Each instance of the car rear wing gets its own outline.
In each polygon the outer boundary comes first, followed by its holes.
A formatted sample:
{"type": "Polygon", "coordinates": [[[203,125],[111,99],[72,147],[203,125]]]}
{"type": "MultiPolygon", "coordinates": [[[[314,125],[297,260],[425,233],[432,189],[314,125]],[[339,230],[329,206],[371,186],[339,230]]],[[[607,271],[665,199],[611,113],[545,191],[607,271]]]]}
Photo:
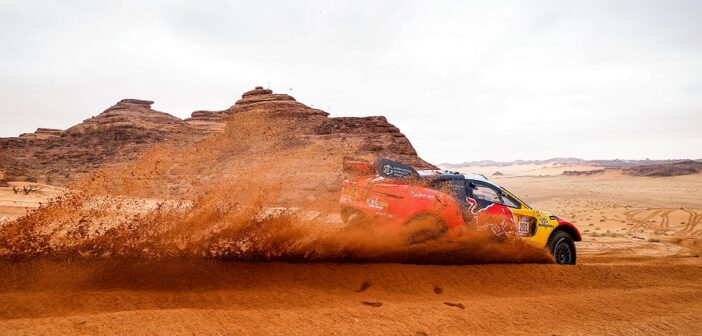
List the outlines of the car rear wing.
{"type": "Polygon", "coordinates": [[[399,163],[388,159],[382,158],[377,158],[375,164],[375,169],[377,174],[385,178],[404,179],[406,178],[413,179],[419,178],[419,173],[415,169],[410,166],[399,163]]]}
{"type": "Polygon", "coordinates": [[[348,157],[345,157],[343,163],[343,170],[345,173],[349,173],[357,175],[371,175],[376,174],[385,178],[396,179],[406,179],[419,178],[419,174],[415,169],[410,166],[384,158],[377,158],[374,163],[372,163],[362,159],[356,159],[348,157]]]}

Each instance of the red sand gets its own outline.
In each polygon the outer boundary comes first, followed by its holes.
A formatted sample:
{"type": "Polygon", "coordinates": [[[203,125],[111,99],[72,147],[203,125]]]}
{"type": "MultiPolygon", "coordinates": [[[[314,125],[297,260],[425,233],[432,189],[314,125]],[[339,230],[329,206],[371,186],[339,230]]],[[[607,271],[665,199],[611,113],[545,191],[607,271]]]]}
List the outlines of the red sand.
{"type": "Polygon", "coordinates": [[[570,267],[551,265],[422,266],[391,264],[332,264],[236,263],[195,260],[159,262],[109,260],[98,262],[39,262],[1,265],[0,272],[4,276],[0,281],[0,329],[3,335],[43,334],[158,335],[189,334],[280,334],[293,335],[326,334],[354,335],[363,334],[412,335],[483,334],[678,334],[695,335],[702,331],[702,275],[699,266],[679,265],[582,265],[570,267]],[[379,308],[362,302],[383,303],[379,308]],[[370,287],[359,292],[363,283],[370,287]],[[466,307],[448,306],[445,302],[466,307]]]}
{"type": "MultiPolygon", "coordinates": [[[[209,334],[349,334],[429,335],[466,334],[702,334],[702,269],[699,258],[647,257],[623,258],[616,254],[579,257],[581,265],[523,264],[450,266],[397,264],[393,262],[457,264],[486,263],[547,263],[545,251],[514,242],[497,243],[481,238],[447,244],[408,246],[386,237],[345,230],[333,218],[342,176],[340,172],[342,156],[355,152],[353,143],[339,138],[308,137],[301,130],[312,127],[307,120],[254,109],[235,116],[223,136],[209,138],[183,148],[155,148],[136,161],[108,168],[73,185],[71,193],[18,220],[2,225],[0,240],[0,335],[58,334],[143,335],[209,334]],[[300,208],[305,213],[319,213],[317,217],[283,215],[260,218],[261,211],[280,206],[300,208]]],[[[561,190],[549,194],[558,205],[564,197],[561,190]]]]}

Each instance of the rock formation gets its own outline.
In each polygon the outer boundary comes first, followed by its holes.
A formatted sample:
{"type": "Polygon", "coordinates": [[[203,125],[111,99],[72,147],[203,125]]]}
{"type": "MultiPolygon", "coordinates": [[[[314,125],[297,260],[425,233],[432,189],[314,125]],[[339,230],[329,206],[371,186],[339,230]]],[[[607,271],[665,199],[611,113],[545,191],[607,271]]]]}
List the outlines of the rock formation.
{"type": "Polygon", "coordinates": [[[269,123],[286,123],[290,125],[290,132],[284,140],[291,144],[323,142],[327,146],[340,146],[346,154],[371,159],[379,155],[401,161],[419,168],[434,168],[419,157],[407,138],[383,117],[350,117],[330,118],[326,112],[309,107],[284,94],[275,94],[270,90],[258,87],[243,94],[241,99],[225,111],[195,111],[190,118],[183,120],[166,113],[152,110],[152,101],[133,99],[124,99],[101,113],[64,131],[40,128],[34,133],[11,138],[0,138],[0,169],[4,170],[9,180],[41,181],[53,184],[66,184],[78,176],[115,162],[125,162],[138,156],[153,145],[175,143],[184,145],[212,134],[216,136],[231,136],[224,132],[226,122],[232,122],[239,113],[264,113],[269,123]]]}
{"type": "Polygon", "coordinates": [[[388,122],[385,117],[380,116],[362,117],[342,117],[330,118],[328,113],[321,110],[312,108],[298,102],[291,96],[284,94],[275,94],[270,90],[258,87],[243,94],[241,99],[233,106],[224,112],[227,116],[258,109],[264,109],[274,115],[307,118],[306,125],[313,125],[306,135],[302,129],[300,131],[304,136],[328,139],[354,140],[361,143],[352,155],[368,157],[382,156],[404,162],[418,168],[436,168],[418,157],[416,151],[410,142],[398,128],[388,122]]]}
{"type": "Polygon", "coordinates": [[[206,132],[215,132],[222,131],[225,125],[223,119],[223,112],[219,111],[196,111],[191,113],[191,118],[185,119],[185,122],[191,126],[199,131],[206,132]]]}
{"type": "Polygon", "coordinates": [[[679,162],[669,163],[653,164],[645,165],[624,169],[623,173],[628,175],[637,176],[659,177],[676,176],[697,174],[702,172],[702,162],[693,160],[684,160],[679,162]]]}
{"type": "Polygon", "coordinates": [[[37,130],[33,133],[25,133],[20,135],[20,138],[31,139],[40,139],[38,140],[61,136],[63,134],[63,130],[58,129],[42,128],[37,128],[37,130]]]}
{"type": "Polygon", "coordinates": [[[150,102],[124,100],[99,115],[71,128],[59,137],[43,139],[2,139],[2,153],[10,152],[15,163],[25,164],[29,176],[52,183],[74,182],[71,186],[72,192],[42,208],[9,224],[3,230],[10,235],[0,236],[0,254],[34,255],[38,251],[78,251],[103,255],[106,250],[117,255],[149,254],[144,242],[165,242],[173,252],[187,248],[199,255],[228,256],[231,241],[270,241],[257,239],[258,235],[274,236],[266,250],[273,254],[285,248],[287,241],[300,239],[316,241],[320,236],[301,237],[290,216],[272,220],[270,229],[260,230],[268,215],[283,208],[300,209],[326,224],[328,217],[336,218],[345,174],[341,168],[346,157],[369,159],[384,156],[422,168],[433,167],[419,158],[408,140],[383,117],[351,118],[330,118],[326,112],[306,106],[289,97],[259,88],[245,94],[236,104],[222,113],[226,126],[221,133],[210,132],[205,137],[185,121],[150,109],[150,102]],[[153,144],[165,144],[146,152],[153,144]],[[74,177],[94,171],[83,178],[74,177]]]}
{"type": "Polygon", "coordinates": [[[65,184],[77,176],[94,170],[106,164],[128,160],[137,156],[147,148],[155,144],[167,142],[186,141],[206,135],[210,131],[203,131],[174,116],[151,109],[151,101],[132,99],[124,99],[96,116],[88,119],[64,131],[40,128],[34,133],[13,138],[0,138],[0,169],[5,169],[9,180],[22,180],[46,182],[54,184],[65,184]]]}
{"type": "Polygon", "coordinates": [[[69,135],[78,136],[93,133],[101,133],[108,132],[115,129],[136,129],[162,132],[167,133],[183,130],[186,125],[182,120],[169,114],[156,111],[151,109],[152,101],[139,100],[135,99],[123,99],[113,106],[105,110],[97,116],[85,120],[81,123],[70,128],[65,132],[69,135]]]}
{"type": "Polygon", "coordinates": [[[317,134],[328,135],[343,135],[363,138],[363,145],[359,150],[359,154],[375,154],[382,155],[399,160],[419,168],[433,168],[433,167],[417,157],[416,151],[406,137],[401,133],[399,129],[388,122],[385,117],[379,116],[374,116],[370,117],[347,117],[331,118],[320,125],[317,129],[317,134]]]}

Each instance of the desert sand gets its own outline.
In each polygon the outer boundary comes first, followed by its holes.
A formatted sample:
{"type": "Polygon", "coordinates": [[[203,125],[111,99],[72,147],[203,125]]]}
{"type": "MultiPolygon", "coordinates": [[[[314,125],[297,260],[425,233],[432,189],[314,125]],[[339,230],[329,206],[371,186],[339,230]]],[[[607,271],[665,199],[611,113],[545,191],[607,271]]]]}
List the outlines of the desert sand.
{"type": "MultiPolygon", "coordinates": [[[[210,334],[337,334],[341,335],[374,334],[403,335],[513,334],[600,335],[662,334],[698,335],[702,330],[702,263],[699,258],[702,235],[702,175],[656,178],[634,177],[615,172],[591,176],[562,176],[545,172],[530,176],[508,176],[491,178],[520,196],[535,208],[550,210],[572,220],[583,232],[583,242],[578,243],[578,266],[526,264],[440,266],[384,263],[246,263],[197,259],[72,261],[47,260],[3,263],[0,268],[0,332],[4,335],[66,334],[139,335],[210,334]]],[[[6,187],[1,190],[3,204],[1,216],[16,217],[19,206],[37,205],[46,195],[15,195],[6,187]]]]}
{"type": "Polygon", "coordinates": [[[702,174],[672,177],[640,177],[610,169],[594,175],[564,176],[564,171],[597,169],[591,166],[531,165],[488,167],[460,167],[461,171],[482,173],[506,187],[535,208],[551,211],[568,219],[581,229],[584,241],[578,243],[578,266],[555,266],[543,249],[515,240],[438,241],[410,246],[394,237],[343,228],[338,215],[343,159],[348,156],[370,159],[380,155],[426,169],[432,165],[420,158],[404,134],[382,117],[332,118],[289,97],[256,87],[219,116],[228,120],[224,128],[188,141],[175,132],[176,145],[160,141],[151,124],[188,126],[149,108],[151,102],[127,100],[128,106],[112,107],[91,120],[101,127],[73,127],[84,132],[40,140],[35,136],[4,140],[15,155],[7,160],[15,178],[0,193],[0,335],[183,335],[204,334],[367,335],[564,334],[599,335],[664,334],[697,335],[702,333],[702,263],[699,258],[702,235],[702,174]],[[132,138],[116,148],[110,139],[124,131],[114,120],[132,120],[128,128],[146,140],[137,160],[126,160],[136,148],[132,138]],[[22,176],[66,184],[66,189],[41,184],[37,192],[12,191],[26,186],[22,176]],[[74,150],[92,142],[118,150],[95,153],[74,150]]]}

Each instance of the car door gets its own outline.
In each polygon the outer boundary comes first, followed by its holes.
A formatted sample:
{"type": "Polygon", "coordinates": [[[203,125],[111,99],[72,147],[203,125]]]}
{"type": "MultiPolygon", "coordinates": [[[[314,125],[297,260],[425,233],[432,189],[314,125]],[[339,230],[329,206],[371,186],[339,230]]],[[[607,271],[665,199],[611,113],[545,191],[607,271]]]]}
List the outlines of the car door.
{"type": "Polygon", "coordinates": [[[484,181],[472,180],[467,180],[466,187],[467,200],[471,205],[470,209],[475,219],[469,224],[480,230],[488,230],[497,236],[510,232],[514,232],[516,229],[514,214],[510,208],[505,205],[499,188],[491,184],[484,181]]]}
{"type": "Polygon", "coordinates": [[[488,229],[497,235],[509,232],[512,232],[524,237],[534,236],[537,226],[537,217],[534,211],[502,189],[490,183],[476,180],[469,180],[467,183],[467,193],[469,202],[476,204],[472,210],[476,217],[476,222],[475,224],[478,229],[488,229]]]}
{"type": "Polygon", "coordinates": [[[516,225],[516,232],[519,236],[526,237],[531,237],[535,235],[538,225],[541,216],[539,212],[532,209],[505,190],[500,187],[500,192],[502,204],[510,209],[513,214],[516,225]]]}

